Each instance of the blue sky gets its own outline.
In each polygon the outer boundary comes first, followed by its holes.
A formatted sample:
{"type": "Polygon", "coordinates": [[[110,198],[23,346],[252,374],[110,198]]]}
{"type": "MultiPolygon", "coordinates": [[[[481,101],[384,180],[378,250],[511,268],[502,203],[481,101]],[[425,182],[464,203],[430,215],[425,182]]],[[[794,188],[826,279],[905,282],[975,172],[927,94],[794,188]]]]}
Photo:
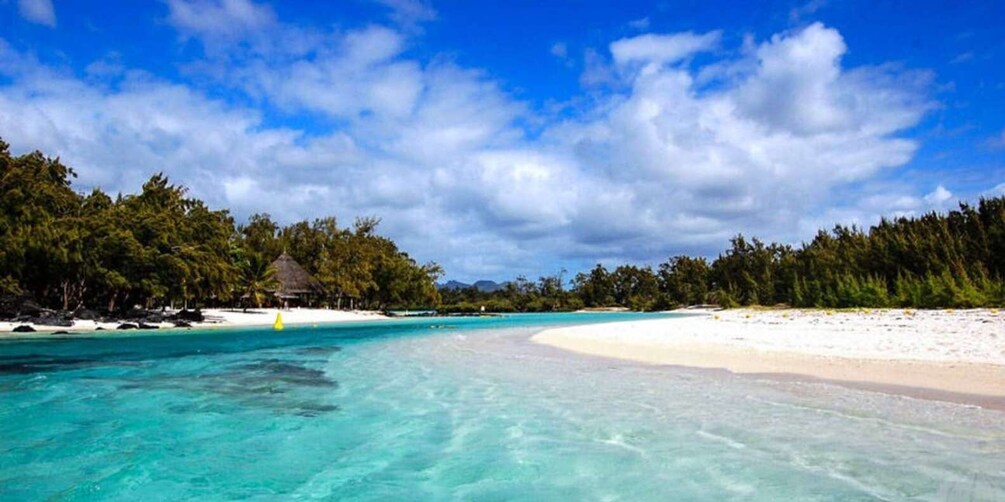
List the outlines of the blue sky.
{"type": "Polygon", "coordinates": [[[79,172],[77,187],[132,192],[150,175],[161,170],[215,207],[229,207],[239,219],[264,211],[285,222],[334,214],[347,224],[360,214],[383,217],[382,231],[421,261],[436,260],[446,267],[448,278],[467,280],[578,271],[597,263],[657,263],[676,253],[715,256],[737,232],[795,244],[836,223],[868,225],[881,216],[947,209],[958,201],[1005,193],[1005,61],[1005,6],[999,2],[900,2],[772,1],[752,5],[713,1],[599,2],[421,2],[410,0],[269,3],[246,0],[170,0],[159,2],[62,2],[58,0],[0,0],[0,135],[19,153],[37,148],[60,157],[79,172]]]}

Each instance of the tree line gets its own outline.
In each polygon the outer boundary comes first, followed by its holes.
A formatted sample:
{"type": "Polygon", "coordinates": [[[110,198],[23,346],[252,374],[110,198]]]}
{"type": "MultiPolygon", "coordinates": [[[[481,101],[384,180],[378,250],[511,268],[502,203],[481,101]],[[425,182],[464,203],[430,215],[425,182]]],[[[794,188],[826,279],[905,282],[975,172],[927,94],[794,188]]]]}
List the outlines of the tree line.
{"type": "Polygon", "coordinates": [[[830,231],[820,231],[812,240],[796,247],[737,236],[731,240],[731,247],[711,261],[703,257],[675,256],[655,266],[622,265],[610,270],[599,264],[590,271],[576,274],[566,289],[560,274],[532,281],[522,278],[506,284],[502,290],[488,293],[472,288],[442,293],[447,308],[465,311],[473,310],[524,311],[574,310],[585,307],[622,307],[640,311],[668,309],[699,304],[713,304],[726,307],[780,304],[797,307],[838,308],[869,307],[911,307],[918,308],[1003,306],[1005,297],[1005,197],[981,198],[976,205],[961,203],[958,209],[944,214],[933,212],[917,217],[886,218],[867,230],[839,225],[830,231]]]}
{"type": "Polygon", "coordinates": [[[867,230],[839,225],[796,247],[737,236],[717,258],[675,256],[656,266],[626,264],[609,269],[601,265],[568,278],[566,271],[532,280],[520,276],[491,294],[474,288],[438,291],[434,283],[444,272],[436,263],[419,264],[390,240],[377,234],[378,218],[360,218],[350,227],[340,227],[333,216],[281,226],[263,212],[238,225],[228,211],[212,209],[161,174],[153,175],[137,194],[111,196],[98,189],[84,195],[72,189],[73,170],[39,152],[12,157],[7,144],[0,140],[0,295],[26,295],[47,307],[69,311],[84,307],[112,312],[138,305],[149,308],[166,305],[255,306],[271,302],[276,287],[273,260],[285,251],[316,278],[320,287],[315,306],[371,309],[437,307],[445,311],[537,312],[618,306],[643,311],[702,304],[726,306],[783,304],[798,307],[976,307],[1005,305],[1005,197],[983,198],[975,205],[963,203],[954,211],[882,220],[867,230]]]}
{"type": "Polygon", "coordinates": [[[160,173],[151,177],[137,194],[111,196],[99,189],[81,195],[70,184],[76,173],[58,160],[37,152],[17,156],[10,155],[8,144],[0,140],[0,295],[24,295],[49,308],[71,311],[85,307],[113,312],[139,305],[148,308],[170,305],[203,305],[230,306],[269,303],[277,283],[271,262],[285,250],[321,285],[314,301],[321,307],[378,309],[438,305],[439,297],[434,283],[443,271],[434,263],[420,265],[392,241],[377,234],[378,218],[360,218],[349,228],[340,227],[333,216],[281,226],[265,214],[253,215],[247,223],[237,224],[227,210],[214,210],[160,173]]]}

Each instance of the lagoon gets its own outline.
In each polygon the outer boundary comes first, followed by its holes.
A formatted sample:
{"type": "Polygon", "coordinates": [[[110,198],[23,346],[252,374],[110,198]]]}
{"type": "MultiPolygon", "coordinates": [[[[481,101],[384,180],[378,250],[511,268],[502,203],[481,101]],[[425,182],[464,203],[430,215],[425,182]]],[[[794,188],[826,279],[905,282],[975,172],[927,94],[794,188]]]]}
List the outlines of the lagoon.
{"type": "Polygon", "coordinates": [[[259,328],[0,341],[0,497],[4,500],[336,499],[341,500],[685,500],[740,499],[748,500],[993,499],[1005,497],[1005,417],[1001,411],[852,389],[821,383],[737,376],[726,372],[655,366],[574,355],[527,341],[544,327],[650,318],[652,314],[522,314],[495,318],[429,318],[290,328],[280,332],[259,328]]]}

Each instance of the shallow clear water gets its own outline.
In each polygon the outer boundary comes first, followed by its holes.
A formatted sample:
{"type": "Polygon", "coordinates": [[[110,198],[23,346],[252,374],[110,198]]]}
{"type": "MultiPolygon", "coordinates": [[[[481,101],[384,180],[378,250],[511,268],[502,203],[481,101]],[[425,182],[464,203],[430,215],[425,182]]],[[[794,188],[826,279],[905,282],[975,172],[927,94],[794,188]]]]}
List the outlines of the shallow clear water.
{"type": "Polygon", "coordinates": [[[564,314],[465,319],[424,319],[274,331],[261,329],[0,342],[0,500],[156,500],[199,499],[476,500],[867,500],[872,499],[1005,500],[1005,414],[973,407],[887,395],[821,384],[752,379],[722,372],[648,366],[565,354],[527,341],[542,326],[635,318],[633,314],[564,314]]]}

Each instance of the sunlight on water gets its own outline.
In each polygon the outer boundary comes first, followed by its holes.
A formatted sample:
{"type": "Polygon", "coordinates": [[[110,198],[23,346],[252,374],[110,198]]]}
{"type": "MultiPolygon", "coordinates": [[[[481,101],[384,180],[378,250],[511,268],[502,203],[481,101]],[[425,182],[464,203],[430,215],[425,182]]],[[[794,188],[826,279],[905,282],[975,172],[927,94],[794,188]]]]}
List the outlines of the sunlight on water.
{"type": "Polygon", "coordinates": [[[655,367],[566,355],[526,340],[541,325],[628,319],[633,315],[582,315],[578,314],[477,319],[428,319],[274,332],[262,329],[190,334],[5,342],[0,345],[0,490],[3,500],[69,499],[170,500],[189,498],[328,498],[341,500],[540,499],[594,500],[691,499],[807,500],[914,499],[928,500],[993,499],[1005,497],[1005,419],[1000,412],[815,384],[754,380],[717,372],[655,367]]]}

